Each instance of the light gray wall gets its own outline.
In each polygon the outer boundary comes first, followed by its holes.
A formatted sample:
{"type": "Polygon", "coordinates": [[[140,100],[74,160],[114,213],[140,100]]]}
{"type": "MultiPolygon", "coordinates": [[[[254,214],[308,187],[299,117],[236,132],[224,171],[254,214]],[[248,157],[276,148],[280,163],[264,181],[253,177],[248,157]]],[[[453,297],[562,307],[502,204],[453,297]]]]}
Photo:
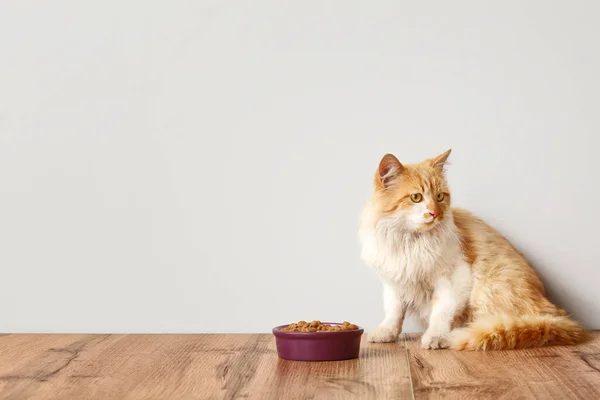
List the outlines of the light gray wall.
{"type": "MultiPolygon", "coordinates": [[[[360,260],[356,231],[359,211],[370,193],[372,173],[384,152],[393,152],[404,162],[414,162],[453,147],[449,176],[456,205],[471,209],[505,234],[536,264],[554,299],[590,327],[600,328],[598,172],[600,66],[598,1],[417,2],[413,1],[314,1],[84,2],[48,2],[7,1],[0,8],[0,331],[37,332],[213,332],[268,331],[274,325],[300,319],[349,320],[371,328],[382,318],[379,281],[360,260]]],[[[410,320],[405,331],[418,329],[410,320]]]]}

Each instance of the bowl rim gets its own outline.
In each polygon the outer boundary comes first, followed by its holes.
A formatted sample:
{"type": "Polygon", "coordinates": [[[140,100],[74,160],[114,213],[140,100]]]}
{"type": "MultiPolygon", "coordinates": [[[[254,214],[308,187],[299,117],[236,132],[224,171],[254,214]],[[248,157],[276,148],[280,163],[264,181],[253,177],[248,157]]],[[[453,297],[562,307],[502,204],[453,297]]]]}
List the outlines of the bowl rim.
{"type": "MultiPolygon", "coordinates": [[[[281,329],[288,326],[290,324],[285,324],[274,327],[271,332],[276,336],[293,336],[302,337],[313,336],[317,336],[321,337],[321,335],[327,334],[326,337],[338,336],[343,335],[348,335],[360,333],[364,333],[364,329],[360,326],[358,326],[358,329],[351,330],[337,331],[333,331],[301,332],[294,332],[282,331],[281,329]]],[[[322,322],[322,324],[337,325],[342,325],[342,323],[336,322],[322,322]]]]}

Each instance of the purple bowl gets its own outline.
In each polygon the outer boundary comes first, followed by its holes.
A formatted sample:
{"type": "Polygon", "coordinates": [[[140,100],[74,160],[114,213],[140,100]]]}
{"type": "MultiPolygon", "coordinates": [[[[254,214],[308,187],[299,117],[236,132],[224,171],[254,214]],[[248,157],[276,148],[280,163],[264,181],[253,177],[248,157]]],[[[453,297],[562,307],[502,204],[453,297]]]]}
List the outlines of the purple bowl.
{"type": "MultiPolygon", "coordinates": [[[[280,329],[289,325],[281,325],[273,329],[273,333],[276,339],[276,344],[278,355],[281,359],[301,361],[331,361],[353,359],[359,356],[361,337],[364,331],[361,327],[355,330],[327,332],[287,332],[280,329]]],[[[323,324],[336,325],[342,325],[339,323],[324,322],[323,324]]]]}

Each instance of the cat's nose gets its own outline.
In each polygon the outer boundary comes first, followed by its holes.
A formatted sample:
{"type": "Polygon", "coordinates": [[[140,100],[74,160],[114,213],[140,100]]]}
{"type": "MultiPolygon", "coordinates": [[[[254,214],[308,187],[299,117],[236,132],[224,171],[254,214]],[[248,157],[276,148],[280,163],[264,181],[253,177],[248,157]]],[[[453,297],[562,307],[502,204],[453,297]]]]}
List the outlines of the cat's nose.
{"type": "Polygon", "coordinates": [[[438,217],[440,213],[439,211],[431,211],[429,212],[430,214],[434,219],[438,217]]]}

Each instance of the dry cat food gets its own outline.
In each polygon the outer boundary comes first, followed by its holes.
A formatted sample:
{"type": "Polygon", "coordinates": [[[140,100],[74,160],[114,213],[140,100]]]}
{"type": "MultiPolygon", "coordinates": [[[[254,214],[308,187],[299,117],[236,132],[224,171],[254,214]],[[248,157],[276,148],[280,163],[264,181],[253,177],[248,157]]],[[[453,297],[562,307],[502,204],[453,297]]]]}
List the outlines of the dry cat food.
{"type": "Polygon", "coordinates": [[[312,322],[300,321],[297,323],[293,323],[288,325],[287,327],[281,328],[282,331],[293,332],[332,332],[352,330],[357,330],[358,326],[345,321],[340,325],[332,325],[324,324],[317,320],[312,322]]]}

